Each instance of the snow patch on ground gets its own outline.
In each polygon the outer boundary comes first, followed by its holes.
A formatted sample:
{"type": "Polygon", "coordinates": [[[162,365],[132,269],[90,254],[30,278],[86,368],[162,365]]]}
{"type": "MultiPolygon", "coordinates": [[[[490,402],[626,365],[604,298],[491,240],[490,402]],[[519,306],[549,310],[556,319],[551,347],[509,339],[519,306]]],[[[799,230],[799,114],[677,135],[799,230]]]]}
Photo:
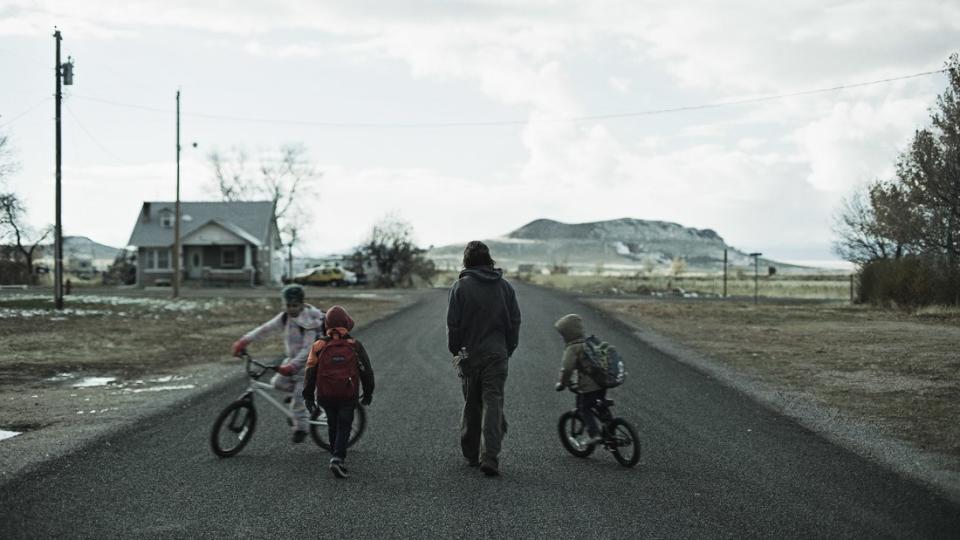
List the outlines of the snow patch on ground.
{"type": "Polygon", "coordinates": [[[197,386],[194,384],[183,384],[179,385],[170,385],[151,387],[145,388],[127,389],[123,391],[127,392],[135,393],[150,392],[192,389],[197,386]]]}
{"type": "Polygon", "coordinates": [[[71,386],[75,388],[81,388],[105,386],[115,381],[116,377],[86,377],[71,386]]]}
{"type": "MultiPolygon", "coordinates": [[[[223,305],[223,300],[219,298],[200,301],[196,300],[179,300],[137,297],[128,297],[97,295],[71,295],[66,299],[71,303],[108,305],[113,306],[140,306],[152,311],[163,311],[186,312],[204,310],[223,305]]],[[[53,302],[49,295],[28,294],[24,295],[12,295],[0,297],[0,303],[7,301],[40,300],[48,301],[52,306],[53,302]]],[[[4,311],[19,312],[35,312],[40,315],[52,313],[52,309],[39,309],[12,310],[0,308],[0,319],[4,311]]],[[[69,315],[71,311],[81,312],[95,312],[99,310],[77,310],[72,307],[55,313],[59,315],[69,315]]],[[[126,313],[118,313],[111,311],[99,311],[99,314],[117,314],[122,316],[126,313]]]]}
{"type": "Polygon", "coordinates": [[[26,318],[41,317],[53,315],[58,316],[50,320],[64,320],[64,316],[95,316],[112,315],[114,312],[103,310],[67,308],[60,311],[56,311],[52,309],[20,309],[0,308],[0,319],[9,318],[26,318]]]}

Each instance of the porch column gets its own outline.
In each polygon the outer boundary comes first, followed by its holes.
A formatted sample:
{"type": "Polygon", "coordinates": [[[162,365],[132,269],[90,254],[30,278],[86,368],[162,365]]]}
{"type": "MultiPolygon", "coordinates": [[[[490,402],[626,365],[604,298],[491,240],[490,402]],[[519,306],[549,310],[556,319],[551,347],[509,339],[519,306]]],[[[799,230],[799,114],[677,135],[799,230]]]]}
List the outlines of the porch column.
{"type": "Polygon", "coordinates": [[[253,286],[255,278],[255,272],[251,269],[252,263],[251,245],[248,243],[244,245],[244,269],[248,274],[250,285],[253,286]]]}

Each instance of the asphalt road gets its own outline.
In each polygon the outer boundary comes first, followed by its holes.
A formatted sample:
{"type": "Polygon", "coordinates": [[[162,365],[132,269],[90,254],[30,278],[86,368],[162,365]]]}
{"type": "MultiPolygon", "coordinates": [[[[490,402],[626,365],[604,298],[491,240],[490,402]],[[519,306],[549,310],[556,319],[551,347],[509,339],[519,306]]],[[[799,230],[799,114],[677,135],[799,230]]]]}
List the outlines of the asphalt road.
{"type": "Polygon", "coordinates": [[[517,286],[524,320],[520,347],[511,361],[506,400],[510,428],[501,457],[502,477],[488,478],[464,464],[459,455],[457,423],[462,396],[445,347],[445,294],[440,290],[398,315],[375,323],[358,334],[370,353],[379,383],[366,434],[347,456],[352,478],[337,481],[326,467],[328,457],[310,442],[292,446],[280,414],[261,406],[257,434],[237,457],[218,460],[208,448],[208,433],[216,413],[242,391],[241,379],[74,455],[61,459],[0,488],[0,538],[47,537],[364,537],[580,537],[601,538],[688,537],[959,537],[960,508],[923,487],[905,480],[768,411],[708,377],[646,347],[622,327],[569,297],[526,286],[517,286]],[[556,418],[573,403],[573,394],[552,391],[563,346],[552,321],[570,311],[583,315],[589,330],[618,345],[628,361],[631,375],[626,384],[611,393],[617,414],[634,422],[643,441],[643,458],[635,469],[624,469],[602,450],[585,460],[567,455],[556,436],[556,418]]]}

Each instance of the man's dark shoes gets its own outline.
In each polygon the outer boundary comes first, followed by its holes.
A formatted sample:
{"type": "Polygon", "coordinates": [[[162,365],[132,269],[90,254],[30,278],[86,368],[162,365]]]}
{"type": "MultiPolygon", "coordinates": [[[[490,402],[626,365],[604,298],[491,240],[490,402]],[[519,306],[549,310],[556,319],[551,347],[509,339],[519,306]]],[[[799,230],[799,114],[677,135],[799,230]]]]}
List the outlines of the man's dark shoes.
{"type": "Polygon", "coordinates": [[[343,479],[348,478],[348,474],[346,469],[343,465],[343,461],[338,458],[333,458],[330,462],[330,469],[334,476],[338,478],[343,479]]]}
{"type": "Polygon", "coordinates": [[[293,432],[292,439],[292,443],[300,443],[304,441],[307,435],[307,432],[302,430],[297,430],[293,432]]]}
{"type": "Polygon", "coordinates": [[[480,461],[475,459],[464,458],[469,467],[474,468],[479,467],[480,465],[480,461]]]}
{"type": "Polygon", "coordinates": [[[490,476],[495,476],[499,475],[499,470],[496,464],[489,462],[484,462],[480,464],[480,469],[485,475],[490,476]]]}

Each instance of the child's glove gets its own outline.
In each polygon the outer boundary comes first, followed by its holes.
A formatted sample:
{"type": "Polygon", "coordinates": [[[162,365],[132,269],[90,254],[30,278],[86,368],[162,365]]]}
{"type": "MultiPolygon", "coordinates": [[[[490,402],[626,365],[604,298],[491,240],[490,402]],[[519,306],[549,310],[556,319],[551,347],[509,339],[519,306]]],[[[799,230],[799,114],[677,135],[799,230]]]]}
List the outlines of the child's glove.
{"type": "Polygon", "coordinates": [[[555,386],[555,390],[559,392],[564,390],[566,388],[565,387],[562,382],[557,382],[555,386]]]}
{"type": "Polygon", "coordinates": [[[240,353],[248,346],[250,342],[243,338],[241,338],[234,342],[232,346],[232,352],[233,356],[240,356],[240,353]]]}
{"type": "Polygon", "coordinates": [[[296,367],[291,363],[286,363],[277,367],[276,370],[278,374],[289,377],[293,375],[296,371],[296,367]]]}
{"type": "Polygon", "coordinates": [[[365,406],[369,406],[371,404],[372,400],[372,394],[365,394],[360,398],[360,403],[365,406]]]}

